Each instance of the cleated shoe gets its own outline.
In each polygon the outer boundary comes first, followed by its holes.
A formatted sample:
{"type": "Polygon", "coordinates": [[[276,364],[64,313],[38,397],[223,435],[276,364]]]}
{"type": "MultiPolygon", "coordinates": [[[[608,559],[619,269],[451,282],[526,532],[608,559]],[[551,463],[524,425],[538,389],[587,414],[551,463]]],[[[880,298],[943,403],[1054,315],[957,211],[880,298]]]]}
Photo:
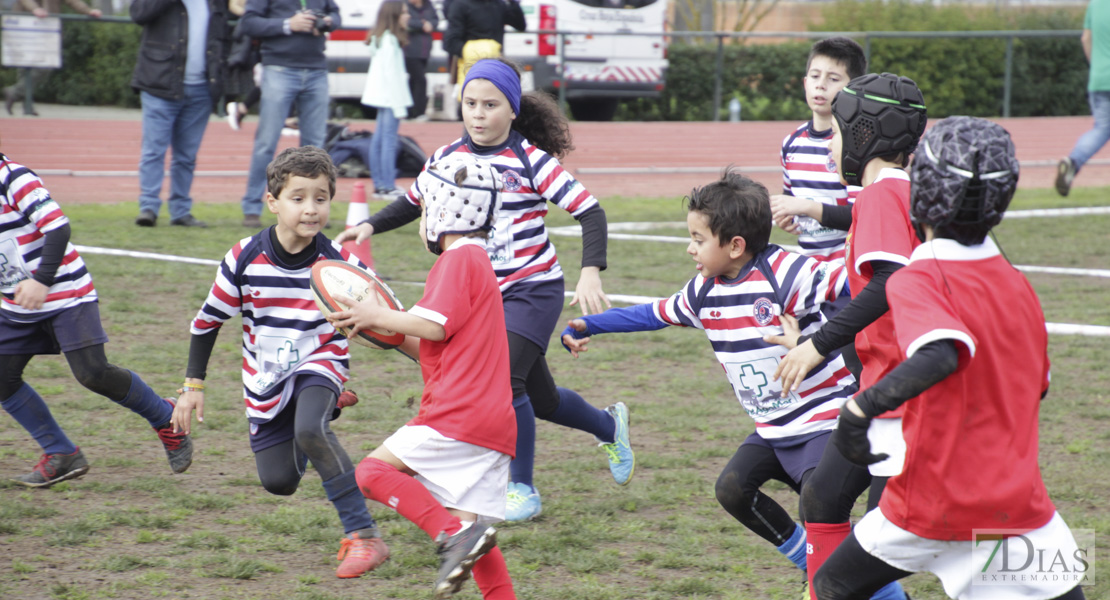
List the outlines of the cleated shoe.
{"type": "MultiPolygon", "coordinates": [[[[172,423],[169,422],[155,430],[164,447],[172,471],[177,474],[184,473],[191,465],[193,449],[190,437],[183,430],[174,434],[172,423]]],[[[174,400],[164,399],[169,403],[175,406],[174,400]]]]}
{"type": "Polygon", "coordinates": [[[505,517],[506,521],[515,522],[529,520],[540,514],[542,506],[540,495],[536,489],[526,484],[509,482],[505,517]]]}
{"type": "Polygon", "coordinates": [[[356,578],[378,567],[388,559],[390,554],[388,548],[380,537],[361,538],[360,532],[355,531],[343,538],[337,557],[341,562],[336,572],[338,578],[356,578]]]}
{"type": "Polygon", "coordinates": [[[1059,195],[1067,197],[1077,172],[1074,161],[1069,157],[1065,157],[1059,161],[1057,168],[1057,174],[1055,180],[1055,188],[1059,195]]]}
{"type": "Polygon", "coordinates": [[[451,536],[442,531],[436,538],[437,550],[440,560],[440,567],[434,590],[434,599],[441,600],[447,598],[459,591],[462,585],[469,577],[474,564],[483,556],[496,546],[496,530],[492,527],[487,527],[475,523],[451,536]]]}
{"type": "Polygon", "coordinates": [[[629,435],[629,412],[627,406],[621,401],[604,409],[613,417],[616,424],[614,442],[598,444],[604,449],[608,456],[611,473],[616,483],[622,486],[628,484],[634,473],[635,460],[634,453],[630,446],[629,435]]]}
{"type": "Polygon", "coordinates": [[[31,473],[13,478],[15,482],[31,487],[49,487],[58,482],[79,477],[88,472],[89,465],[79,448],[73,454],[44,454],[31,473]]]}
{"type": "Polygon", "coordinates": [[[345,390],[338,396],[336,405],[331,414],[330,420],[333,421],[340,417],[343,409],[356,405],[359,401],[357,394],[353,391],[349,390],[345,390]]]}

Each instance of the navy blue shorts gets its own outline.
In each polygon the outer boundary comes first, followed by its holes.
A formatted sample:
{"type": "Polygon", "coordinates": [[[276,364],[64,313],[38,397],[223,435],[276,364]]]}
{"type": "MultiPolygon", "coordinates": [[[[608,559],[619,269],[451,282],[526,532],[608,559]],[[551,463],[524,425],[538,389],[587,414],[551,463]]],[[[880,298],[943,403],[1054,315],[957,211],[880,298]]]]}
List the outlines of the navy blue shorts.
{"type": "Polygon", "coordinates": [[[750,434],[741,445],[757,445],[771,449],[775,454],[784,470],[794,481],[800,485],[802,476],[805,472],[816,467],[832,434],[831,430],[817,433],[806,439],[798,441],[791,440],[787,445],[782,445],[778,442],[772,442],[763,438],[757,433],[750,434]]]}
{"type": "Polygon", "coordinates": [[[97,301],[81,303],[69,308],[64,309],[52,316],[36,322],[26,323],[11,320],[4,311],[0,311],[0,355],[30,355],[57,354],[108,342],[108,337],[101,323],[97,301]]]}
{"type": "Polygon", "coordinates": [[[502,294],[507,329],[535,343],[542,349],[546,350],[553,332],[560,319],[564,304],[564,279],[534,283],[526,282],[513,285],[502,294]]]}
{"type": "Polygon", "coordinates": [[[250,444],[252,452],[256,453],[294,438],[295,432],[294,428],[297,405],[297,399],[303,390],[309,387],[318,386],[329,388],[338,396],[339,390],[333,381],[325,377],[314,374],[306,374],[296,376],[292,398],[286,406],[271,420],[263,423],[250,423],[250,444]]]}

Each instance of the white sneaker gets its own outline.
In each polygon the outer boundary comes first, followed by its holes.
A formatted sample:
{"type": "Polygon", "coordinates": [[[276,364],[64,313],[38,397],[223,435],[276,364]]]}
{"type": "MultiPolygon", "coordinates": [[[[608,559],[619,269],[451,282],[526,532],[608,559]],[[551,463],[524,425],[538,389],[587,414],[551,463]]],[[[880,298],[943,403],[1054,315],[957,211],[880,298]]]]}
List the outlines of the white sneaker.
{"type": "Polygon", "coordinates": [[[391,202],[404,196],[408,192],[400,188],[395,187],[389,190],[384,189],[380,190],[375,190],[373,197],[379,200],[389,201],[391,202]]]}
{"type": "Polygon", "coordinates": [[[226,117],[230,127],[233,131],[240,131],[240,125],[241,115],[239,109],[239,102],[229,102],[226,106],[227,117],[226,117]]]}

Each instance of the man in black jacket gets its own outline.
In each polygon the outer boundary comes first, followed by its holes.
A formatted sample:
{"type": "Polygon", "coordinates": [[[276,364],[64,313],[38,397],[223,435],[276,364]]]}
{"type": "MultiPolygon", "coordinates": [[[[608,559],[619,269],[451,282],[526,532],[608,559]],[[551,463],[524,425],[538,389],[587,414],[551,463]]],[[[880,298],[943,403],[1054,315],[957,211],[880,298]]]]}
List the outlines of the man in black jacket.
{"type": "Polygon", "coordinates": [[[170,171],[170,195],[168,201],[172,226],[205,227],[205,223],[196,219],[191,213],[192,200],[190,193],[197,154],[214,102],[222,96],[226,69],[226,59],[230,42],[226,0],[134,0],[129,7],[132,20],[143,27],[142,37],[131,85],[141,96],[143,131],[139,168],[140,190],[140,212],[135,224],[147,227],[155,226],[161,203],[160,196],[164,174],[164,160],[167,149],[173,147],[170,171]]]}

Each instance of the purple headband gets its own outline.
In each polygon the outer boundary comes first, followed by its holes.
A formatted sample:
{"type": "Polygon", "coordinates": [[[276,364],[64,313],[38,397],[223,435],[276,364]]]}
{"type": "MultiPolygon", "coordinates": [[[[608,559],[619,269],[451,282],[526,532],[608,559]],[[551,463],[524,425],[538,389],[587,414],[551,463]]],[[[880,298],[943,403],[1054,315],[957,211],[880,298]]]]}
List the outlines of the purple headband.
{"type": "Polygon", "coordinates": [[[476,62],[468,71],[462,88],[464,93],[468,83],[475,79],[485,79],[489,81],[501,92],[505,95],[514,113],[519,115],[521,92],[520,78],[512,68],[499,60],[491,59],[483,59],[476,62]]]}

